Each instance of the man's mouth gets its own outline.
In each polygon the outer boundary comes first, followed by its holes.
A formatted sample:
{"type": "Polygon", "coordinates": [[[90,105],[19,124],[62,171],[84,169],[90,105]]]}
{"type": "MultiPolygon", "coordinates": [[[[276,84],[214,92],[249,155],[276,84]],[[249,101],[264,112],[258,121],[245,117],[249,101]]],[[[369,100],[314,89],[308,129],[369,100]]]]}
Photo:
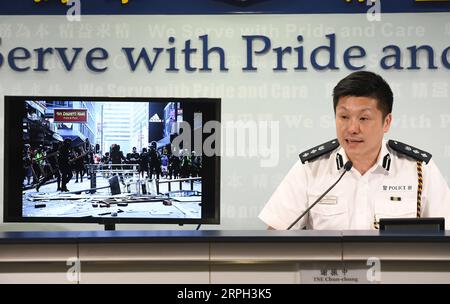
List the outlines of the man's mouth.
{"type": "Polygon", "coordinates": [[[361,139],[357,139],[349,138],[344,140],[347,142],[345,143],[350,144],[356,144],[361,143],[364,141],[361,139]]]}

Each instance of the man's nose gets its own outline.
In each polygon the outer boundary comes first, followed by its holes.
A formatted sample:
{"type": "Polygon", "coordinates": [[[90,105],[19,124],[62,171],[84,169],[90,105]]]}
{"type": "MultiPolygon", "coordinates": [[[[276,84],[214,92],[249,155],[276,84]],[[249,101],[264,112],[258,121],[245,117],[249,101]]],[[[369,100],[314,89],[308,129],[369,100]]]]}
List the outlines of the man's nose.
{"type": "Polygon", "coordinates": [[[354,134],[356,134],[360,132],[360,124],[358,119],[351,119],[349,122],[348,128],[348,132],[354,134]]]}

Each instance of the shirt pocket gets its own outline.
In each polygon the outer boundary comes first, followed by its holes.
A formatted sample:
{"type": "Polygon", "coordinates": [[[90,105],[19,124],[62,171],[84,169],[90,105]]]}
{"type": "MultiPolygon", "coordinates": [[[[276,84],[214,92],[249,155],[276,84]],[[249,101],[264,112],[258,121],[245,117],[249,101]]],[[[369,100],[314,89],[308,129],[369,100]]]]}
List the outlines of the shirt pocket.
{"type": "Polygon", "coordinates": [[[375,218],[378,223],[380,218],[412,218],[417,216],[417,198],[413,195],[404,195],[400,196],[396,195],[385,195],[378,197],[375,203],[375,218]]]}
{"type": "MultiPolygon", "coordinates": [[[[310,210],[310,221],[311,229],[332,230],[339,230],[348,228],[348,220],[347,205],[345,200],[339,197],[335,196],[326,196],[310,210]]],[[[308,197],[309,205],[313,204],[319,196],[309,195],[308,197]]]]}

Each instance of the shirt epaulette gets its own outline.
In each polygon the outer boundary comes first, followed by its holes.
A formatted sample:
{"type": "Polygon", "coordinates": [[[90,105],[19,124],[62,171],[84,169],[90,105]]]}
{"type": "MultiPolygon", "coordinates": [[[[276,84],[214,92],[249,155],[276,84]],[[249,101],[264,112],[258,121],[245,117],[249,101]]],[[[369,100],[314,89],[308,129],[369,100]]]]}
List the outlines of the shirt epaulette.
{"type": "Polygon", "coordinates": [[[418,161],[422,161],[428,164],[432,157],[432,154],[409,145],[395,140],[389,140],[388,143],[389,147],[398,152],[402,154],[404,154],[418,161]]]}
{"type": "Polygon", "coordinates": [[[339,147],[339,143],[337,139],[334,139],[305,151],[299,154],[300,159],[303,165],[306,162],[313,160],[321,156],[334,150],[338,147],[339,147]]]}

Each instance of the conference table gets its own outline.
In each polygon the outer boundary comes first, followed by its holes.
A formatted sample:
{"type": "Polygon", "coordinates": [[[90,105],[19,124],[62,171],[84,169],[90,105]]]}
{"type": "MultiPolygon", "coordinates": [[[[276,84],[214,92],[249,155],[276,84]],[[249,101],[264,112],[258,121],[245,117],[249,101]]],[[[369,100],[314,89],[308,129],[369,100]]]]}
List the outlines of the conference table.
{"type": "Polygon", "coordinates": [[[249,231],[227,230],[149,230],[143,231],[131,230],[115,231],[46,231],[0,232],[0,283],[48,283],[71,284],[107,283],[210,284],[283,284],[287,283],[310,284],[340,284],[425,283],[450,283],[450,231],[424,234],[386,233],[375,231],[308,231],[273,231],[265,230],[249,231]]]}

